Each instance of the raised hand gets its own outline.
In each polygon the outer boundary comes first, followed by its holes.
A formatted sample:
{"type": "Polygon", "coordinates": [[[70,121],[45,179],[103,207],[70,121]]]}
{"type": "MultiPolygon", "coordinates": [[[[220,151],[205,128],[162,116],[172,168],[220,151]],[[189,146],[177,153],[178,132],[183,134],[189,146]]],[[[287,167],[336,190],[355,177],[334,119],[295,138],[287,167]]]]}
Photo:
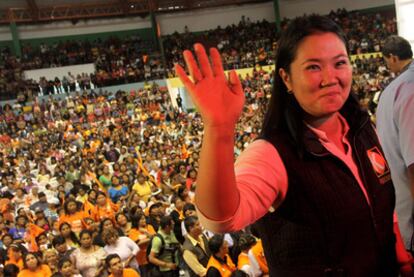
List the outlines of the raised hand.
{"type": "Polygon", "coordinates": [[[199,111],[206,126],[213,127],[226,127],[233,128],[237,122],[243,109],[244,101],[244,93],[239,79],[235,71],[231,71],[227,80],[224,72],[220,55],[216,48],[210,48],[211,65],[204,48],[201,44],[197,43],[194,47],[198,62],[198,65],[193,55],[189,50],[185,50],[183,54],[188,69],[193,80],[192,82],[181,66],[177,64],[175,67],[176,73],[187,89],[194,103],[199,111]]]}

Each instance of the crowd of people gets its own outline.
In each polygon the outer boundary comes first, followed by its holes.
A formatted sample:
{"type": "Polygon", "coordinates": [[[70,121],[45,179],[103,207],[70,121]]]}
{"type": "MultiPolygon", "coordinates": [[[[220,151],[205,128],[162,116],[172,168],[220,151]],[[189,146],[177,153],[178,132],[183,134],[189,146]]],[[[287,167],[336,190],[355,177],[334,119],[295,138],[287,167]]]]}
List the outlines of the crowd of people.
{"type": "Polygon", "coordinates": [[[33,47],[29,44],[22,45],[22,57],[16,57],[8,47],[1,50],[2,67],[0,71],[0,89],[4,98],[7,94],[16,95],[16,91],[34,94],[42,93],[47,94],[54,94],[53,86],[67,93],[76,90],[75,83],[82,88],[84,83],[91,83],[98,87],[122,84],[162,78],[164,71],[160,56],[156,51],[151,42],[143,40],[137,35],[122,37],[111,37],[104,40],[98,39],[91,42],[87,40],[83,41],[63,41],[52,45],[42,44],[38,47],[33,47]],[[74,75],[69,72],[63,79],[57,78],[49,80],[43,77],[39,80],[28,79],[24,75],[25,70],[45,68],[50,68],[82,64],[93,63],[95,67],[95,72],[90,74],[83,73],[74,75]],[[45,87],[52,87],[52,89],[45,89],[45,87]]]}
{"type": "MultiPolygon", "coordinates": [[[[86,41],[64,41],[50,45],[42,44],[36,48],[28,44],[22,46],[22,57],[18,58],[12,54],[10,49],[4,48],[1,52],[1,59],[4,65],[0,70],[0,99],[16,98],[17,94],[54,94],[63,91],[67,93],[77,90],[75,84],[82,88],[90,83],[95,87],[101,87],[176,76],[173,69],[175,63],[183,64],[182,51],[189,48],[196,42],[200,42],[207,46],[216,46],[221,52],[225,68],[229,69],[248,68],[257,65],[274,65],[274,55],[279,34],[276,29],[274,23],[265,20],[254,22],[243,15],[239,23],[199,33],[190,33],[187,28],[183,33],[176,33],[162,37],[166,66],[163,59],[151,42],[143,40],[137,35],[120,38],[115,37],[104,40],[98,39],[92,42],[86,41]],[[94,63],[97,70],[92,74],[80,74],[75,76],[69,72],[67,76],[50,80],[43,78],[36,80],[27,79],[22,76],[24,70],[79,64],[94,63]]],[[[357,11],[349,12],[341,8],[328,14],[343,28],[349,39],[350,54],[379,52],[384,39],[390,35],[396,33],[396,26],[395,13],[391,11],[363,14],[357,11]]],[[[284,19],[281,24],[282,30],[286,26],[289,20],[284,19]]]]}
{"type": "MultiPolygon", "coordinates": [[[[225,238],[211,234],[199,226],[192,200],[198,166],[198,158],[203,127],[198,113],[181,111],[173,105],[166,88],[155,85],[150,89],[127,92],[118,92],[115,96],[105,92],[75,94],[62,100],[56,100],[51,97],[42,102],[34,101],[30,106],[7,105],[2,108],[1,133],[1,257],[4,270],[17,266],[21,272],[46,272],[57,273],[67,276],[63,268],[68,267],[67,272],[84,276],[94,276],[111,273],[109,264],[105,265],[102,261],[111,254],[118,253],[125,267],[133,268],[146,276],[155,269],[149,265],[148,259],[153,260],[156,268],[178,274],[178,269],[188,273],[205,276],[210,255],[209,239],[230,246],[231,271],[236,271],[237,264],[252,276],[251,270],[267,273],[259,241],[250,232],[229,234],[225,238]],[[174,223],[173,232],[181,251],[184,263],[180,263],[180,259],[174,260],[165,252],[159,255],[161,245],[155,246],[155,254],[147,255],[146,251],[150,238],[157,234],[165,235],[172,221],[174,223]],[[194,261],[194,256],[190,253],[187,233],[192,234],[196,241],[201,234],[207,244],[203,246],[206,256],[202,263],[194,261]],[[253,248],[261,266],[253,269],[248,262],[249,251],[253,248]],[[35,267],[29,266],[28,258],[37,260],[35,267]],[[239,258],[240,252],[244,258],[239,258]]],[[[240,153],[257,135],[259,127],[271,89],[271,72],[256,70],[243,79],[247,101],[245,113],[238,126],[236,153],[240,153]]],[[[166,244],[171,242],[166,238],[166,244]]]]}

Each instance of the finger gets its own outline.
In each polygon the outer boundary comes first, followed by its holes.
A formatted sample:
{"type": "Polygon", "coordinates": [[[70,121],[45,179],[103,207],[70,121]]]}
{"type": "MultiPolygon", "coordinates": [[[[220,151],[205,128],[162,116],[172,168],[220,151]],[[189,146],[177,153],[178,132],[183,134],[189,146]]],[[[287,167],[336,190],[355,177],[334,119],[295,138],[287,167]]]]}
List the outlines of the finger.
{"type": "Polygon", "coordinates": [[[195,87],[194,83],[190,80],[185,71],[179,64],[176,64],[175,66],[175,70],[177,75],[186,88],[191,92],[193,91],[195,87]]]}
{"type": "Polygon", "coordinates": [[[201,81],[203,79],[202,75],[200,71],[193,55],[190,50],[186,50],[183,52],[183,56],[186,63],[187,67],[189,70],[191,76],[195,82],[201,81]]]}
{"type": "Polygon", "coordinates": [[[210,54],[214,76],[225,79],[225,76],[221,58],[219,51],[215,48],[210,48],[210,54]]]}
{"type": "Polygon", "coordinates": [[[232,91],[237,94],[243,93],[243,91],[241,83],[239,78],[235,70],[232,70],[229,75],[229,82],[231,86],[232,91]]]}
{"type": "Polygon", "coordinates": [[[213,74],[208,57],[204,47],[199,43],[196,43],[194,46],[195,54],[196,52],[197,57],[200,67],[201,72],[204,77],[211,77],[214,75],[213,74]]]}

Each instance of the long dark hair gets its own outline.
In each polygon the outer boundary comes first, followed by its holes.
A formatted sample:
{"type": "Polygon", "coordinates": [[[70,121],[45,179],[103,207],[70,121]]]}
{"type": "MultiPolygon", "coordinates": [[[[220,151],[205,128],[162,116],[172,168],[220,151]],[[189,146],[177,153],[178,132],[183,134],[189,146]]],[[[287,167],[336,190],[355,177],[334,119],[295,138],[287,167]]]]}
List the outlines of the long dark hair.
{"type": "Polygon", "coordinates": [[[293,142],[298,148],[302,149],[303,127],[304,129],[303,120],[304,112],[293,95],[288,93],[288,90],[279,74],[279,70],[283,69],[290,74],[290,66],[296,57],[298,47],[305,37],[314,34],[327,32],[336,34],[342,40],[348,50],[347,40],[345,35],[341,28],[333,21],[326,17],[318,15],[310,15],[296,18],[290,22],[287,28],[283,32],[278,42],[278,46],[276,56],[273,91],[267,111],[262,126],[261,137],[268,139],[276,133],[283,132],[289,134],[293,142]]]}
{"type": "Polygon", "coordinates": [[[74,232],[73,233],[72,228],[70,224],[66,222],[63,222],[59,227],[59,233],[63,236],[61,233],[61,231],[64,226],[68,226],[70,230],[69,237],[72,241],[74,243],[79,244],[79,242],[78,238],[74,232]]]}

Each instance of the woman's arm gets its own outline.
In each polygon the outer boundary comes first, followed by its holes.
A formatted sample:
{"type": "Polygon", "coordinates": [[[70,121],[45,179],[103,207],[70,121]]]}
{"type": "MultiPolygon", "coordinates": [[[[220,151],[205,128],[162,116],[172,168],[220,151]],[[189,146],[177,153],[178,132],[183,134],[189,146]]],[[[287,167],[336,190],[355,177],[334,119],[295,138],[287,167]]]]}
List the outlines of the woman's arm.
{"type": "Polygon", "coordinates": [[[237,189],[234,170],[234,154],[233,149],[236,123],[242,111],[244,100],[244,95],[240,81],[235,71],[231,72],[228,80],[225,76],[219,52],[214,48],[210,48],[211,65],[203,45],[195,44],[194,49],[198,60],[198,64],[189,50],[184,51],[184,59],[194,82],[189,79],[181,66],[176,65],[177,74],[189,92],[193,101],[200,112],[204,123],[204,135],[202,148],[200,156],[200,166],[198,175],[195,201],[199,210],[210,219],[217,220],[227,219],[235,214],[239,204],[239,193],[237,189]]]}

